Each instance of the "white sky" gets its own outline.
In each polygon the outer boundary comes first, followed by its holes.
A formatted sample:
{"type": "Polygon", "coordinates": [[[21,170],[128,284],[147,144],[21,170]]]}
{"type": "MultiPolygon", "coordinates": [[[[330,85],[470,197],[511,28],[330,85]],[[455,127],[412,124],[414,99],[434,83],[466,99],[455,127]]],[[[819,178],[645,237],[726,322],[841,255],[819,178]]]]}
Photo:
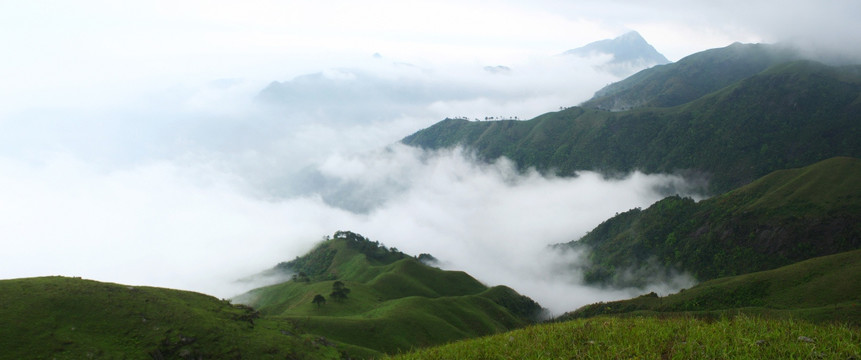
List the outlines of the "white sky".
{"type": "MultiPolygon", "coordinates": [[[[811,50],[858,60],[860,1],[628,1],[379,1],[224,1],[0,0],[0,243],[0,278],[61,274],[109,281],[186,288],[229,297],[239,290],[225,283],[301,254],[318,239],[337,230],[351,230],[411,252],[429,251],[448,255],[452,265],[491,283],[508,282],[489,257],[470,263],[471,256],[445,250],[479,248],[498,241],[506,245],[498,257],[526,263],[518,254],[539,253],[545,244],[575,239],[608,216],[659,199],[650,186],[672,180],[640,174],[609,186],[590,176],[577,181],[514,175],[507,166],[484,168],[459,153],[424,155],[404,149],[367,155],[446,116],[519,115],[522,119],[580,102],[614,78],[596,73],[587,60],[575,64],[551,56],[634,29],[672,61],[695,52],[736,42],[790,42],[811,50]],[[353,90],[277,116],[255,107],[252,99],[266,84],[320,71],[329,76],[308,85],[344,86],[353,90]],[[343,186],[359,201],[377,205],[374,211],[358,215],[322,201],[343,186]],[[295,191],[288,188],[305,184],[294,176],[309,167],[329,174],[332,188],[295,191]],[[375,92],[404,87],[411,91],[408,104],[395,104],[375,92]],[[482,66],[507,65],[515,70],[511,76],[488,76],[482,66]],[[341,166],[349,166],[355,178],[344,180],[341,166]],[[335,71],[331,68],[359,68],[365,73],[335,71]],[[361,117],[342,116],[361,107],[361,117]],[[384,64],[371,57],[382,53],[384,64]]],[[[624,295],[598,293],[555,308],[563,312],[585,303],[624,295]]],[[[562,282],[529,292],[538,299],[551,298],[562,282]]],[[[531,278],[510,279],[517,284],[538,284],[531,278]]]]}
{"type": "Polygon", "coordinates": [[[613,37],[631,29],[639,31],[656,48],[673,61],[697,51],[727,45],[732,42],[793,41],[807,45],[858,48],[860,2],[848,0],[818,1],[723,1],[697,2],[669,0],[651,1],[450,1],[277,1],[255,0],[239,2],[222,0],[136,1],[99,1],[4,0],[0,2],[0,46],[3,50],[0,74],[5,83],[0,88],[4,108],[37,102],[49,94],[54,102],[62,102],[63,95],[79,104],[98,91],[93,88],[110,87],[113,96],[125,94],[153,82],[223,78],[284,79],[329,66],[343,66],[353,58],[378,53],[407,62],[475,62],[487,65],[515,63],[531,57],[552,55],[600,39],[613,37]]]}

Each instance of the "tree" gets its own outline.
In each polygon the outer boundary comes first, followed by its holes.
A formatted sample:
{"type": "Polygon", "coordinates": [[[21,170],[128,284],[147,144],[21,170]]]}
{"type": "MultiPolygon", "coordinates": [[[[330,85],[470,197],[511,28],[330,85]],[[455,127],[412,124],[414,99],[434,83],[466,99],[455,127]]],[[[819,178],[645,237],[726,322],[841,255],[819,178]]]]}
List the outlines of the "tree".
{"type": "Polygon", "coordinates": [[[345,300],[351,289],[345,287],[345,285],[340,281],[334,281],[332,288],[332,292],[330,293],[330,297],[335,299],[339,301],[345,300]]]}
{"type": "Polygon", "coordinates": [[[310,279],[308,275],[304,272],[301,271],[297,274],[293,274],[292,279],[293,281],[302,282],[310,282],[310,279]]]}
{"type": "Polygon", "coordinates": [[[326,298],[322,295],[318,294],[313,298],[312,303],[317,305],[319,307],[325,304],[326,302],[326,298]]]}

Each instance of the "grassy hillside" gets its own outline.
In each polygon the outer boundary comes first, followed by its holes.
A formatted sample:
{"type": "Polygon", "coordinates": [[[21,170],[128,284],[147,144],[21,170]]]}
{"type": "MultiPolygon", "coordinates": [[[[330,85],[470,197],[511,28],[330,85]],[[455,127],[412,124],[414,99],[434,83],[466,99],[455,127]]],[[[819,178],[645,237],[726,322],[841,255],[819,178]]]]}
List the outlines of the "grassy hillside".
{"type": "Polygon", "coordinates": [[[837,253],[861,248],[861,181],[861,160],[853,158],[834,158],[802,168],[778,171],[734,191],[696,203],[692,200],[676,196],[665,198],[644,210],[634,209],[609,219],[580,239],[566,244],[570,247],[589,247],[591,263],[584,269],[587,281],[620,285],[640,285],[656,272],[672,268],[689,272],[700,281],[775,268],[814,257],[837,253]]]}
{"type": "Polygon", "coordinates": [[[340,358],[340,352],[325,341],[297,333],[293,325],[285,321],[261,318],[254,310],[198,293],[160,288],[130,286],[63,277],[0,280],[0,359],[41,359],[138,358],[166,359],[193,358],[313,359],[340,358]]]}
{"type": "MultiPolygon", "coordinates": [[[[709,87],[710,92],[673,107],[649,107],[620,112],[613,112],[577,107],[543,115],[528,121],[474,122],[448,119],[402,139],[404,144],[430,149],[463,146],[476,152],[480,158],[489,161],[504,156],[513,160],[522,168],[532,167],[569,176],[582,169],[614,174],[638,170],[650,173],[676,173],[708,179],[711,193],[722,193],[746,184],[775,170],[804,166],[835,156],[861,156],[861,101],[861,67],[832,67],[808,61],[797,61],[772,66],[715,88],[709,87]]],[[[676,76],[689,76],[684,73],[698,71],[696,67],[675,67],[676,76]]]]}
{"type": "Polygon", "coordinates": [[[490,289],[463,272],[445,271],[425,265],[414,258],[350,232],[337,232],[333,239],[325,241],[305,256],[278,265],[278,269],[303,274],[288,282],[254,290],[241,297],[268,317],[290,320],[305,331],[353,346],[352,354],[363,356],[375,355],[379,352],[390,353],[439,344],[461,339],[496,333],[524,326],[536,320],[542,310],[538,304],[508,288],[499,286],[490,289]],[[332,295],[337,282],[350,289],[346,299],[336,300],[332,295]],[[327,299],[322,305],[313,301],[319,295],[327,299]]]}
{"type": "Polygon", "coordinates": [[[644,317],[630,318],[602,317],[534,326],[502,334],[459,342],[391,357],[398,359],[669,359],[799,359],[805,358],[854,359],[861,357],[861,336],[857,328],[835,324],[816,324],[788,319],[779,320],[745,316],[736,316],[712,320],[678,317],[666,318],[644,317]]]}
{"type": "Polygon", "coordinates": [[[588,305],[559,318],[568,319],[608,314],[627,314],[682,313],[706,315],[724,312],[744,312],[772,317],[788,317],[818,322],[835,321],[861,327],[861,271],[861,249],[848,252],[815,258],[772,270],[710,280],[675,294],[660,298],[653,293],[633,299],[588,305]]]}
{"type": "Polygon", "coordinates": [[[708,50],[688,56],[675,63],[644,70],[630,77],[599,90],[592,99],[582,104],[583,107],[614,111],[627,110],[638,107],[668,107],[683,104],[730,85],[735,82],[756,74],[771,66],[799,58],[796,52],[790,49],[768,44],[746,44],[736,43],[727,47],[708,50]]]}

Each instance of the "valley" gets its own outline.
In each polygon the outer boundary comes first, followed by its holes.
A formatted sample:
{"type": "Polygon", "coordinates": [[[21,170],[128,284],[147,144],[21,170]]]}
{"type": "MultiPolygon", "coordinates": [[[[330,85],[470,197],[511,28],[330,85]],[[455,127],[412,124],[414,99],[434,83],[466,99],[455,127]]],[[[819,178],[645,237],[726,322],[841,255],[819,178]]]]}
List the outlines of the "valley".
{"type": "MultiPolygon", "coordinates": [[[[553,314],[536,301],[505,284],[486,284],[460,269],[448,269],[438,254],[408,254],[346,228],[327,236],[306,253],[271,265],[262,274],[284,280],[225,299],[183,290],[120,284],[60,276],[0,280],[0,358],[181,358],[327,359],[353,358],[861,358],[861,110],[861,65],[825,65],[779,45],[739,44],[699,52],[672,63],[655,57],[655,65],[606,87],[585,103],[525,120],[474,121],[451,117],[403,138],[398,145],[429,152],[461,149],[485,165],[510,160],[517,171],[546,179],[578,177],[587,170],[613,180],[636,172],[676,175],[704,196],[696,200],[671,186],[659,190],[667,196],[646,207],[630,209],[608,218],[581,237],[547,247],[558,254],[583,254],[558,266],[556,276],[577,280],[575,285],[609,290],[641,290],[642,295],[627,300],[603,301],[553,314]],[[698,284],[666,295],[648,291],[649,285],[684,273],[698,284]]],[[[303,92],[295,84],[273,83],[263,92],[271,102],[303,92]]],[[[323,74],[302,81],[328,81],[323,74]]],[[[525,209],[518,220],[529,221],[529,209],[525,209]]],[[[372,215],[374,206],[362,210],[372,215]]]]}

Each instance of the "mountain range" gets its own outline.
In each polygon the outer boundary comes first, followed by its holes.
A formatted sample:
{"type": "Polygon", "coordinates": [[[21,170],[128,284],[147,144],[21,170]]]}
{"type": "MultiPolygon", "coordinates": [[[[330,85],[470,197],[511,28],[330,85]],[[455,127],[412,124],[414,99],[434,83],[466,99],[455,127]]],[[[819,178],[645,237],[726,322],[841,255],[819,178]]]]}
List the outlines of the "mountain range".
{"type": "MultiPolygon", "coordinates": [[[[475,121],[449,118],[403,139],[402,143],[431,150],[462,146],[487,162],[507,156],[523,170],[534,169],[559,176],[576,176],[579,170],[594,170],[613,178],[633,171],[675,173],[702,184],[711,197],[698,201],[673,194],[645,208],[630,209],[606,220],[579,239],[552,247],[558,250],[581,249],[591,261],[572,263],[568,270],[583,275],[585,282],[604,287],[640,286],[652,276],[682,272],[690,274],[702,283],[666,297],[651,293],[633,299],[589,305],[565,314],[554,323],[537,325],[547,315],[538,303],[506,286],[486,286],[465,272],[440,270],[430,254],[409,255],[349,231],[338,231],[305,255],[274,265],[268,272],[291,280],[252,290],[229,301],[186,291],[105,283],[76,278],[56,277],[0,280],[0,358],[282,358],[305,359],[379,357],[398,354],[404,358],[488,358],[533,356],[667,358],[727,357],[734,353],[753,358],[858,358],[861,354],[856,328],[861,322],[861,290],[858,285],[861,238],[861,66],[831,66],[803,59],[794,50],[772,45],[736,44],[691,55],[675,63],[654,66],[601,90],[584,104],[523,121],[475,121]]],[[[589,44],[590,51],[610,52],[617,42],[589,44]]],[[[272,85],[271,93],[291,92],[290,86],[272,85]]],[[[628,34],[617,40],[639,42],[639,36],[628,34]]]]}
{"type": "Polygon", "coordinates": [[[532,168],[569,177],[581,170],[597,171],[613,176],[638,170],[649,173],[677,173],[692,179],[704,179],[708,181],[707,193],[722,193],[746,184],[775,170],[800,167],[835,156],[861,157],[861,123],[858,115],[861,110],[861,66],[834,67],[811,61],[786,59],[778,63],[772,54],[784,54],[782,48],[759,44],[735,44],[725,48],[711,50],[689,56],[676,63],[646,69],[619,83],[609,85],[584,105],[542,115],[527,121],[474,122],[458,119],[447,119],[402,139],[403,144],[429,149],[436,149],[462,146],[475,152],[479,158],[490,161],[504,156],[516,162],[521,169],[532,168]],[[600,100],[626,93],[625,102],[638,105],[627,111],[609,111],[597,108],[600,100]],[[714,63],[724,68],[724,58],[744,59],[733,62],[744,70],[711,70],[714,63]]]}

